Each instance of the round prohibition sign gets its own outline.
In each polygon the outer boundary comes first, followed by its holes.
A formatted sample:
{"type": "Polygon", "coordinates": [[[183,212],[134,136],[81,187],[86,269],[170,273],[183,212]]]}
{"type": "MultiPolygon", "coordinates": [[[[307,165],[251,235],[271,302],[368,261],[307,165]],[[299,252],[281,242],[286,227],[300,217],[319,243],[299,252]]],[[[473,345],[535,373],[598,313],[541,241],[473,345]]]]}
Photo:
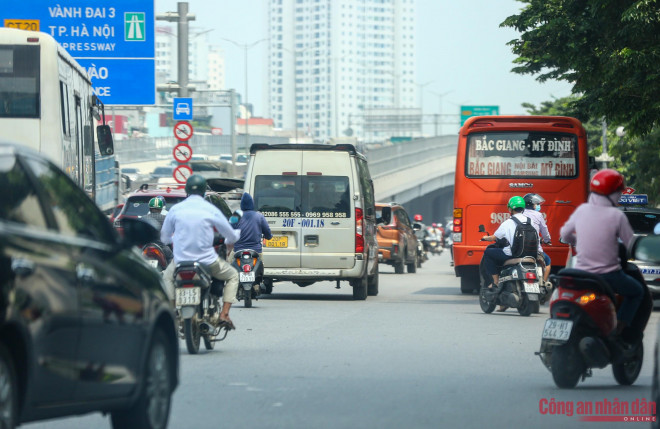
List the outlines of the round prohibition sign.
{"type": "Polygon", "coordinates": [[[177,183],[184,184],[185,184],[187,180],[193,173],[192,169],[187,165],[181,165],[177,167],[176,167],[173,172],[173,177],[177,183]]]}
{"type": "Polygon", "coordinates": [[[173,155],[174,159],[180,163],[184,163],[188,162],[191,158],[193,153],[192,148],[187,144],[183,143],[179,143],[174,147],[173,151],[173,155]]]}
{"type": "Polygon", "coordinates": [[[193,135],[193,128],[191,124],[185,121],[180,121],[175,125],[174,130],[174,136],[180,141],[188,141],[193,135]]]}

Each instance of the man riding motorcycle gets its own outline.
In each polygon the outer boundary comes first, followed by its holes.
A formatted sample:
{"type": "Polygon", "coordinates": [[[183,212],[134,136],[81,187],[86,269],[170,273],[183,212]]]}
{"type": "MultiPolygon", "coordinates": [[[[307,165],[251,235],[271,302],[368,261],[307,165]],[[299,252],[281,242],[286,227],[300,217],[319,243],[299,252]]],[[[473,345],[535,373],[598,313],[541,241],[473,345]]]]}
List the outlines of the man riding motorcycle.
{"type": "Polygon", "coordinates": [[[559,232],[563,240],[576,246],[577,258],[574,268],[600,275],[612,288],[616,293],[625,297],[617,313],[617,328],[614,334],[619,335],[633,320],[643,298],[644,290],[639,281],[624,272],[619,255],[619,240],[627,249],[633,238],[633,230],[625,214],[617,208],[617,203],[625,187],[624,177],[617,171],[610,169],[604,169],[597,172],[592,178],[590,184],[591,193],[587,202],[580,205],[572,214],[559,232]]]}
{"type": "MultiPolygon", "coordinates": [[[[551,244],[551,237],[545,220],[542,214],[540,213],[541,205],[545,200],[540,195],[532,193],[528,193],[523,198],[525,202],[525,209],[522,214],[530,218],[534,227],[542,238],[543,243],[547,244],[551,244]]],[[[544,258],[545,268],[543,275],[543,280],[547,287],[551,286],[548,281],[551,270],[551,259],[543,250],[540,241],[539,244],[539,253],[544,258]]]]}
{"type": "Polygon", "coordinates": [[[230,306],[235,302],[238,285],[238,272],[218,256],[213,246],[215,231],[225,237],[225,244],[232,244],[240,238],[240,230],[234,230],[220,210],[203,198],[207,187],[206,179],[198,174],[193,174],[188,179],[185,186],[187,198],[173,207],[167,214],[161,233],[161,241],[166,244],[173,243],[174,262],[169,265],[163,274],[168,296],[172,301],[174,296],[174,286],[173,275],[176,264],[183,261],[196,261],[207,266],[214,278],[225,281],[223,292],[223,305],[220,315],[220,320],[228,323],[230,327],[234,327],[229,315],[230,306]]]}

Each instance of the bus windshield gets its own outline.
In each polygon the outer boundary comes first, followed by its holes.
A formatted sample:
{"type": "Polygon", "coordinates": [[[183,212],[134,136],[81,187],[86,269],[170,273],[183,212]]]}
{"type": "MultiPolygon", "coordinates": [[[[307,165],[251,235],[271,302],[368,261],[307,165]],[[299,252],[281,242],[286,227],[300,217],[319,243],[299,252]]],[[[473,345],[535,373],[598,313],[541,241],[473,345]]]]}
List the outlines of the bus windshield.
{"type": "Polygon", "coordinates": [[[40,68],[39,51],[39,46],[22,46],[0,45],[0,117],[13,118],[39,118],[39,72],[40,68]]]}
{"type": "Polygon", "coordinates": [[[480,177],[489,178],[516,177],[520,176],[542,178],[576,178],[578,174],[578,161],[577,136],[573,134],[544,132],[494,132],[492,133],[475,133],[470,135],[467,140],[467,151],[465,172],[467,177],[475,178],[480,177]]]}

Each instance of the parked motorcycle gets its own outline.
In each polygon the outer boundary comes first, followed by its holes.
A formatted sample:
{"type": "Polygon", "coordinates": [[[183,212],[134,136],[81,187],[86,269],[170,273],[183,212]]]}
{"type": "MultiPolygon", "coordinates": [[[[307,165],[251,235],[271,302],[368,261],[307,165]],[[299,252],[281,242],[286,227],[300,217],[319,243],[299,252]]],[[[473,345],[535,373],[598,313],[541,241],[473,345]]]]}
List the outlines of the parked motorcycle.
{"type": "Polygon", "coordinates": [[[180,337],[185,340],[188,352],[192,354],[198,353],[201,337],[207,350],[213,350],[215,342],[224,340],[228,332],[231,328],[227,323],[220,320],[222,304],[220,299],[224,285],[223,281],[213,278],[209,269],[200,263],[192,261],[178,263],[175,269],[175,303],[178,313],[179,325],[184,327],[179,333],[180,337]],[[224,334],[221,338],[217,338],[223,330],[224,334]]]}
{"type": "MultiPolygon", "coordinates": [[[[622,385],[630,385],[634,383],[640,372],[643,360],[643,345],[641,337],[653,307],[651,295],[638,268],[634,264],[626,263],[625,248],[621,259],[623,268],[627,274],[637,279],[644,286],[644,297],[630,326],[624,330],[621,337],[613,335],[617,321],[616,311],[621,301],[609,285],[599,276],[588,272],[572,268],[565,268],[549,278],[557,287],[550,301],[550,319],[546,320],[543,331],[540,351],[534,354],[539,355],[544,365],[551,371],[555,384],[561,388],[574,388],[580,380],[592,375],[592,368],[603,368],[611,363],[615,380],[622,385]],[[630,339],[629,343],[623,343],[620,338],[630,339]]],[[[575,254],[572,247],[570,255],[575,254]]]]}
{"type": "Polygon", "coordinates": [[[237,292],[237,299],[244,302],[244,306],[247,308],[252,308],[252,299],[257,299],[260,294],[260,285],[263,281],[263,264],[258,252],[251,250],[243,250],[234,253],[232,265],[239,273],[239,286],[237,292]]]}
{"type": "MultiPolygon", "coordinates": [[[[540,301],[549,293],[539,283],[541,270],[537,264],[537,259],[533,257],[524,257],[508,259],[500,270],[498,284],[492,288],[487,288],[492,282],[485,270],[482,259],[480,266],[480,270],[482,281],[479,300],[480,306],[484,313],[492,313],[497,305],[501,305],[517,309],[520,315],[528,316],[533,312],[538,313],[540,309],[540,301]]],[[[502,247],[504,243],[498,240],[493,246],[502,247]]],[[[486,233],[484,226],[480,224],[479,231],[486,233]]]]}

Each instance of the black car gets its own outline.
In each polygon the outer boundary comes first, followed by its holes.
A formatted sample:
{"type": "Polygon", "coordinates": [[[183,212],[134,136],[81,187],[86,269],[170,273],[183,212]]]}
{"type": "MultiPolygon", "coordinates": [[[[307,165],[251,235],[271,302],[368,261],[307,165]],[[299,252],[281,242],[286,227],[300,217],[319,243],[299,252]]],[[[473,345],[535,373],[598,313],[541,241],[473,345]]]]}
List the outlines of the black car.
{"type": "MultiPolygon", "coordinates": [[[[655,227],[660,221],[660,210],[646,207],[624,207],[622,208],[636,236],[645,236],[653,233],[655,227]]],[[[638,266],[655,300],[660,297],[660,264],[653,262],[630,260],[638,266]]]]}
{"type": "Polygon", "coordinates": [[[179,381],[178,343],[173,312],[163,291],[162,278],[132,247],[158,237],[155,228],[145,222],[137,220],[127,222],[128,238],[120,240],[105,216],[85,193],[64,173],[36,152],[14,145],[0,144],[0,186],[3,195],[0,203],[0,427],[12,428],[21,423],[97,411],[110,413],[113,428],[166,428],[168,420],[172,394],[179,381]]]}

